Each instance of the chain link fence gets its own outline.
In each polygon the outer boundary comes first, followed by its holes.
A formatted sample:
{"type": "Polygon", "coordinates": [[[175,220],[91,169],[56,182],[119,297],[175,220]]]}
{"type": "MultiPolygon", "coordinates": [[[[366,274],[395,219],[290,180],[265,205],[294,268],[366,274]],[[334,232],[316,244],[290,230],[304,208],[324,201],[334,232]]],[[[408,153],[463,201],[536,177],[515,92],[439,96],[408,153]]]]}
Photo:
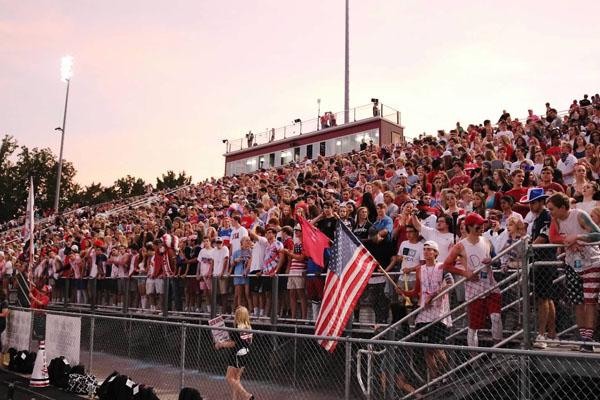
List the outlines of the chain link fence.
{"type": "MultiPolygon", "coordinates": [[[[252,343],[241,381],[247,391],[262,399],[439,399],[549,399],[596,398],[600,390],[600,355],[572,352],[569,348],[553,346],[545,350],[523,350],[518,335],[506,337],[502,348],[475,348],[458,345],[443,345],[401,341],[411,328],[407,323],[403,328],[385,333],[381,340],[350,338],[340,338],[335,353],[326,352],[319,344],[319,337],[298,333],[254,330],[252,343]]],[[[144,319],[68,313],[49,311],[50,314],[81,318],[80,362],[101,380],[116,370],[131,377],[133,381],[154,387],[160,399],[175,400],[182,387],[195,387],[208,399],[231,399],[230,389],[225,375],[231,351],[226,349],[215,350],[213,330],[235,331],[231,328],[144,319]]]]}

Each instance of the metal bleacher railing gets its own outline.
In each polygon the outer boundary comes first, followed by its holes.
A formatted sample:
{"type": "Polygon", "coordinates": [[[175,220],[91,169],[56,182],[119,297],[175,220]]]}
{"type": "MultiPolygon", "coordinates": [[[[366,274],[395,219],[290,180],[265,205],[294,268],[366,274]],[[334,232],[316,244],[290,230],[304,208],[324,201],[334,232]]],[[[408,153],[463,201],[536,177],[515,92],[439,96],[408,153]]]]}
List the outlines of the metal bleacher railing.
{"type": "Polygon", "coordinates": [[[379,104],[377,111],[378,115],[374,115],[373,108],[373,104],[369,104],[349,109],[349,121],[344,121],[344,111],[332,113],[335,117],[335,124],[328,127],[322,127],[319,118],[301,119],[297,122],[278,128],[272,128],[258,133],[246,134],[245,138],[226,140],[226,153],[233,152],[268,143],[274,142],[292,137],[328,129],[351,123],[368,119],[377,116],[385,119],[397,124],[401,123],[401,116],[399,111],[393,108],[383,104],[379,104]]]}

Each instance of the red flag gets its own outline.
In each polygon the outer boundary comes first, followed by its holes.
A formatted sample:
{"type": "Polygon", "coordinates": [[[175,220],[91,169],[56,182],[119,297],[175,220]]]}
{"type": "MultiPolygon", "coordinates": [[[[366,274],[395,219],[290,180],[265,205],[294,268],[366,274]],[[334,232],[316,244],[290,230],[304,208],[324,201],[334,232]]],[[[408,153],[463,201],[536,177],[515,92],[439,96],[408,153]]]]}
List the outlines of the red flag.
{"type": "Polygon", "coordinates": [[[324,267],[324,250],[329,247],[330,239],[317,228],[301,216],[298,216],[299,222],[302,228],[302,236],[304,253],[314,261],[318,266],[324,267]]]}

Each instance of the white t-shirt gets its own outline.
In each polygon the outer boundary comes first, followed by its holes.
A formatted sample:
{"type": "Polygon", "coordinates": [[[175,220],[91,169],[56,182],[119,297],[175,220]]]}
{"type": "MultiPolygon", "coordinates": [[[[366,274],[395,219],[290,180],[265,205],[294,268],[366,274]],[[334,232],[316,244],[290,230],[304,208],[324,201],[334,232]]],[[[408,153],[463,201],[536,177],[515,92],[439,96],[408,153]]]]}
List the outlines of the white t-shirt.
{"type": "Polygon", "coordinates": [[[515,217],[520,220],[523,220],[523,218],[521,214],[517,212],[513,211],[512,211],[510,216],[506,217],[503,213],[500,222],[500,226],[505,229],[506,229],[506,225],[509,218],[514,217],[515,217]]]}
{"type": "Polygon", "coordinates": [[[449,254],[451,248],[454,244],[454,235],[451,233],[440,233],[437,229],[433,229],[426,226],[422,226],[420,233],[422,237],[426,240],[432,240],[438,243],[439,251],[437,262],[444,262],[449,254]]]}
{"type": "Polygon", "coordinates": [[[210,264],[213,259],[213,248],[209,249],[203,248],[200,252],[197,258],[197,259],[199,263],[199,274],[203,276],[206,276],[209,272],[211,264],[210,264]]]}
{"type": "Polygon", "coordinates": [[[248,232],[247,229],[242,226],[238,228],[233,227],[232,230],[230,240],[231,252],[232,254],[241,249],[241,240],[244,236],[248,236],[248,232]]]}
{"type": "Polygon", "coordinates": [[[258,240],[254,244],[252,250],[252,257],[251,261],[250,272],[261,271],[264,263],[264,259],[266,250],[268,246],[268,240],[264,237],[258,237],[258,240]]]}
{"type": "MultiPolygon", "coordinates": [[[[411,267],[415,267],[420,265],[423,258],[423,247],[424,241],[420,241],[417,243],[410,243],[407,239],[401,243],[399,250],[397,254],[403,256],[401,267],[401,272],[404,268],[411,267]]],[[[416,282],[416,273],[414,271],[408,274],[408,282],[416,282]]],[[[404,277],[402,273],[399,277],[399,281],[403,281],[404,277]]]]}
{"type": "Polygon", "coordinates": [[[567,173],[572,173],[576,164],[578,160],[573,154],[569,154],[563,163],[562,159],[560,159],[556,167],[562,172],[563,176],[563,181],[565,185],[570,185],[574,183],[574,175],[566,176],[567,173]]]}
{"type": "Polygon", "coordinates": [[[220,249],[215,247],[212,254],[214,262],[213,274],[218,276],[224,273],[225,269],[225,260],[229,255],[229,249],[224,246],[220,249]]]}
{"type": "Polygon", "coordinates": [[[13,273],[13,266],[12,261],[6,261],[5,265],[4,266],[4,272],[2,272],[6,275],[12,275],[13,273]]]}

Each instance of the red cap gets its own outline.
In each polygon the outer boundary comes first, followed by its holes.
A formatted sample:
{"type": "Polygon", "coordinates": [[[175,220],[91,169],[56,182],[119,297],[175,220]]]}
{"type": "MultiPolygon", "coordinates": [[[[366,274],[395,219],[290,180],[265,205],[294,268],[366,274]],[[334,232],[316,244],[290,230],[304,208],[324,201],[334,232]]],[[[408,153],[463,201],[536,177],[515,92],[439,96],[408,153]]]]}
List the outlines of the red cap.
{"type": "Polygon", "coordinates": [[[488,221],[482,217],[482,216],[476,213],[471,213],[469,214],[468,214],[464,221],[465,225],[482,225],[488,221]]]}

